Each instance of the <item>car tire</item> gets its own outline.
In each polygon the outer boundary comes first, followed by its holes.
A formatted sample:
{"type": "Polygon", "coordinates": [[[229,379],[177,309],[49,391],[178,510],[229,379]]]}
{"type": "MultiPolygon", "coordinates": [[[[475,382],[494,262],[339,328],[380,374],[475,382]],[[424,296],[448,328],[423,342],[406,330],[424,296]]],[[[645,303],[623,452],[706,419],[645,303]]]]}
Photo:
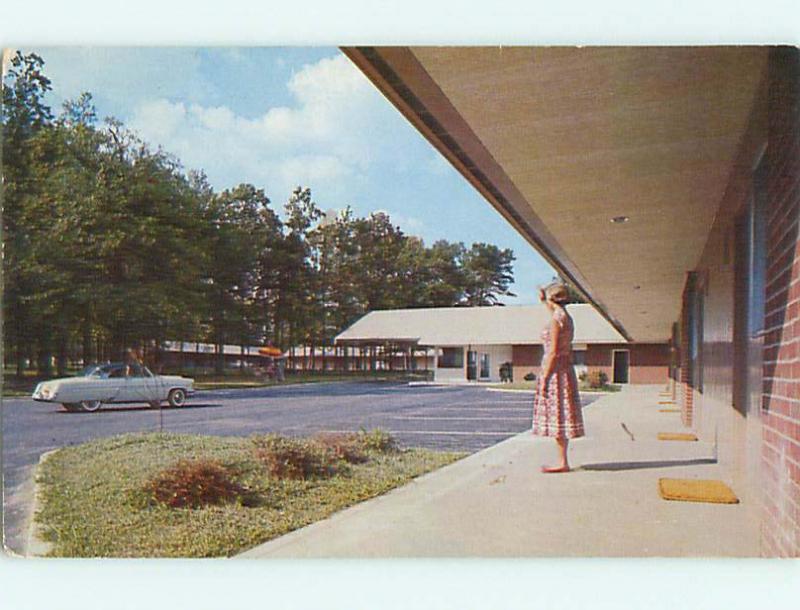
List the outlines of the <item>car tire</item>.
{"type": "Polygon", "coordinates": [[[62,403],[62,406],[65,411],[72,412],[78,412],[82,410],[80,404],[78,403],[62,403]]]}
{"type": "Polygon", "coordinates": [[[181,407],[185,404],[186,394],[184,390],[180,388],[171,389],[168,395],[168,402],[171,407],[181,407]]]}
{"type": "Polygon", "coordinates": [[[87,412],[94,412],[100,409],[102,405],[102,402],[98,400],[87,400],[79,402],[79,407],[80,411],[87,412]]]}

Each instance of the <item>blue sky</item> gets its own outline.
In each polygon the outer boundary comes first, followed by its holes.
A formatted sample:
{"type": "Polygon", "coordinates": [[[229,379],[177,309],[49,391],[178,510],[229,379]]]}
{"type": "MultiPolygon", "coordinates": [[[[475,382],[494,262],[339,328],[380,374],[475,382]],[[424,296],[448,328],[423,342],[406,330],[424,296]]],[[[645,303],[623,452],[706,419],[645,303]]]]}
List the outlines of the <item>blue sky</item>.
{"type": "Polygon", "coordinates": [[[407,233],[420,236],[429,244],[438,239],[470,243],[482,241],[514,249],[517,298],[506,298],[507,304],[535,303],[535,287],[550,280],[553,270],[393,107],[338,49],[329,47],[221,47],[201,48],[169,47],[151,48],[57,47],[35,49],[45,60],[45,73],[54,81],[51,102],[55,110],[63,101],[86,91],[93,93],[99,116],[115,116],[140,134],[144,140],[176,155],[188,169],[203,169],[217,191],[248,181],[265,190],[278,211],[295,185],[309,186],[318,205],[325,210],[338,210],[350,205],[359,216],[382,209],[407,233]]]}

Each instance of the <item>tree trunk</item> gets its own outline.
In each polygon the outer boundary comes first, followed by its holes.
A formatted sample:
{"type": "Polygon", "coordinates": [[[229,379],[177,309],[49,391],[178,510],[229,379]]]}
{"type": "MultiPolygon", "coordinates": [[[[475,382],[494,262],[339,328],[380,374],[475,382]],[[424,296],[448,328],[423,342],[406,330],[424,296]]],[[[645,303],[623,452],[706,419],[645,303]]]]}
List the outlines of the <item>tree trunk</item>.
{"type": "Polygon", "coordinates": [[[49,377],[52,376],[52,350],[48,341],[43,341],[40,345],[37,360],[37,373],[41,376],[45,376],[49,377]]]}
{"type": "Polygon", "coordinates": [[[68,348],[67,341],[67,335],[65,329],[61,328],[59,332],[57,350],[57,373],[59,377],[63,377],[67,375],[68,354],[67,353],[68,348]]]}
{"type": "Polygon", "coordinates": [[[25,369],[25,351],[22,346],[23,342],[21,329],[22,325],[17,323],[17,330],[15,339],[16,343],[15,347],[16,365],[16,376],[20,378],[23,377],[25,369]]]}
{"type": "Polygon", "coordinates": [[[215,372],[218,376],[224,374],[225,357],[224,352],[224,345],[218,336],[216,344],[215,372]]]}
{"type": "Polygon", "coordinates": [[[82,330],[82,359],[85,367],[93,361],[91,328],[91,318],[89,314],[83,319],[82,330]]]}

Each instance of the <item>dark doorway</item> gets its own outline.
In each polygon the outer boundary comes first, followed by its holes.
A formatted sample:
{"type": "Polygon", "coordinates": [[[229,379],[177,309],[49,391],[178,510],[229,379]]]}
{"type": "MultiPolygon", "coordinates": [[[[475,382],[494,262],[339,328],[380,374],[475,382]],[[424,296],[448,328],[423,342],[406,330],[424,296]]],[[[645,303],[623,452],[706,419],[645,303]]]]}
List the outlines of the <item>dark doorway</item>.
{"type": "Polygon", "coordinates": [[[467,353],[467,380],[473,381],[477,379],[477,352],[470,350],[467,353]]]}
{"type": "Polygon", "coordinates": [[[618,383],[625,384],[629,382],[629,350],[613,350],[613,383],[618,383]]]}

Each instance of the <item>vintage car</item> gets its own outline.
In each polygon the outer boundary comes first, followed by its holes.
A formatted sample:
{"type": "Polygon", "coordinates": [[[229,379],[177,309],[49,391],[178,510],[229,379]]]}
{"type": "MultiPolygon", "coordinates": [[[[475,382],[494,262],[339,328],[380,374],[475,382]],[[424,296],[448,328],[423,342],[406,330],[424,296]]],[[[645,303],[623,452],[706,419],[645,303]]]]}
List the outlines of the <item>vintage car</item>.
{"type": "Polygon", "coordinates": [[[32,398],[37,401],[61,403],[66,411],[97,411],[105,403],[146,403],[153,407],[159,407],[164,400],[172,407],[184,406],[187,396],[194,394],[193,379],[177,376],[155,375],[145,366],[114,363],[87,366],[79,376],[56,379],[39,383],[32,394],[32,398]]]}

